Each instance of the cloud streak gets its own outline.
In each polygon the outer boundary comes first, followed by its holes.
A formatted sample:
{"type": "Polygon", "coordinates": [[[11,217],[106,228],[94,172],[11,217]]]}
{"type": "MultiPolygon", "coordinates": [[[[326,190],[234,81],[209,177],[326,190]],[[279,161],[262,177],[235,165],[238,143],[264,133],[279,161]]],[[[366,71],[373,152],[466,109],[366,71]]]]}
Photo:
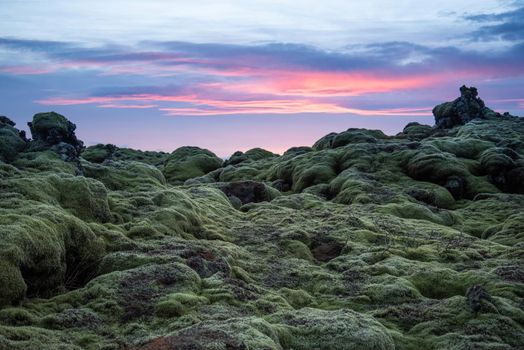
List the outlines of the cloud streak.
{"type": "Polygon", "coordinates": [[[0,44],[31,51],[46,56],[46,63],[41,66],[23,66],[3,67],[3,71],[14,75],[33,74],[49,74],[72,71],[86,71],[105,79],[133,79],[138,76],[152,84],[148,86],[107,87],[88,95],[67,94],[37,99],[37,103],[49,106],[95,105],[101,108],[124,109],[153,109],[170,116],[200,116],[246,114],[276,114],[321,113],[334,114],[427,116],[430,110],[429,106],[412,106],[406,110],[391,105],[383,108],[363,108],[358,105],[358,97],[400,93],[408,94],[418,90],[446,85],[457,80],[497,79],[524,75],[524,63],[514,59],[524,53],[524,45],[518,44],[504,51],[488,55],[465,51],[451,47],[433,48],[401,42],[374,44],[354,49],[354,53],[327,52],[303,45],[277,44],[251,46],[168,42],[143,43],[147,50],[140,51],[130,47],[118,47],[82,48],[70,43],[19,41],[11,39],[0,44]]]}
{"type": "Polygon", "coordinates": [[[503,40],[524,42],[524,7],[520,7],[513,10],[495,14],[488,14],[472,15],[466,16],[466,19],[470,21],[483,24],[480,28],[474,31],[471,35],[478,40],[503,40]]]}

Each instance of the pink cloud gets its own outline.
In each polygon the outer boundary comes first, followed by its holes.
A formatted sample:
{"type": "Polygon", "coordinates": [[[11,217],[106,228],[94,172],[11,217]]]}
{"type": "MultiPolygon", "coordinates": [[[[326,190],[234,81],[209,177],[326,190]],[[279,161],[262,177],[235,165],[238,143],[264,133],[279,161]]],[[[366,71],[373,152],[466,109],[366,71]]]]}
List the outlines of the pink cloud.
{"type": "Polygon", "coordinates": [[[509,104],[518,106],[518,108],[523,108],[524,110],[524,98],[514,98],[510,99],[493,99],[487,100],[487,102],[495,104],[502,104],[507,105],[509,102],[509,104]]]}
{"type": "Polygon", "coordinates": [[[300,71],[261,71],[256,79],[238,82],[234,81],[227,84],[215,83],[208,84],[207,87],[217,87],[231,91],[248,91],[252,93],[269,94],[288,96],[326,97],[343,96],[355,96],[373,93],[382,93],[412,89],[424,87],[446,80],[447,75],[395,75],[366,71],[348,73],[344,72],[300,71]]]}
{"type": "Polygon", "coordinates": [[[337,114],[346,113],[367,116],[379,115],[384,116],[426,116],[431,115],[431,108],[408,108],[386,109],[366,109],[352,108],[331,103],[308,99],[276,99],[254,100],[224,100],[205,98],[201,98],[195,95],[179,95],[171,96],[148,94],[133,94],[124,96],[106,97],[69,98],[53,98],[36,102],[46,105],[68,105],[95,104],[103,108],[156,108],[170,116],[200,116],[246,114],[285,114],[308,113],[322,113],[337,114]],[[146,104],[150,102],[190,103],[191,107],[160,107],[156,104],[146,104]],[[145,104],[129,105],[121,102],[141,102],[145,104]]]}
{"type": "Polygon", "coordinates": [[[276,62],[271,61],[260,64],[261,57],[245,57],[245,61],[208,58],[196,58],[170,53],[143,53],[135,56],[121,58],[74,60],[57,63],[53,69],[92,69],[99,70],[101,75],[120,75],[137,74],[154,77],[171,77],[183,74],[191,74],[191,80],[180,79],[181,83],[187,82],[187,86],[181,91],[169,93],[131,93],[105,96],[69,97],[53,97],[42,99],[35,102],[45,105],[77,105],[94,104],[101,108],[143,109],[154,108],[171,116],[197,116],[247,114],[346,113],[367,116],[431,116],[431,109],[426,107],[407,109],[390,108],[378,109],[366,109],[350,106],[353,97],[371,94],[401,92],[441,85],[454,80],[491,74],[491,70],[450,70],[437,73],[422,73],[414,71],[406,73],[396,73],[375,69],[362,69],[358,71],[329,71],[300,68],[296,67],[285,69],[276,62]],[[196,84],[193,79],[195,75],[198,79],[196,84]]]}
{"type": "Polygon", "coordinates": [[[101,104],[97,107],[104,108],[127,109],[142,109],[155,108],[159,106],[155,104],[153,104],[132,105],[128,104],[109,103],[105,104],[101,104]]]}
{"type": "Polygon", "coordinates": [[[17,75],[37,75],[46,74],[54,71],[55,70],[51,67],[38,67],[26,65],[20,65],[16,66],[8,66],[0,67],[0,72],[12,74],[17,75]]]}

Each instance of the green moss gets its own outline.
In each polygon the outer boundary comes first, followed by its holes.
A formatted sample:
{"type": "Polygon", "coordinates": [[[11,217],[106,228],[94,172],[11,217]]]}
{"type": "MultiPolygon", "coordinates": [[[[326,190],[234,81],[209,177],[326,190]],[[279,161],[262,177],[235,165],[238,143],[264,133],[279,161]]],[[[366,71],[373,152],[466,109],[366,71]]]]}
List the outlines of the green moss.
{"type": "Polygon", "coordinates": [[[287,240],[282,243],[283,247],[293,256],[297,258],[306,260],[311,261],[313,261],[313,257],[309,248],[302,242],[295,240],[287,240]]]}
{"type": "Polygon", "coordinates": [[[101,163],[107,159],[111,158],[112,152],[117,147],[113,145],[107,145],[99,144],[94,146],[89,147],[82,151],[81,156],[86,160],[90,162],[97,163],[101,163]]]}
{"type": "Polygon", "coordinates": [[[163,172],[167,180],[171,183],[179,183],[192,178],[202,176],[222,166],[223,161],[214,154],[208,150],[195,147],[188,147],[177,148],[165,161],[163,169],[163,172]]]}
{"type": "MultiPolygon", "coordinates": [[[[0,289],[0,306],[7,305],[21,301],[25,297],[27,286],[25,282],[18,266],[18,261],[9,261],[17,258],[15,257],[11,258],[9,256],[0,258],[0,285],[2,286],[0,289]]],[[[2,256],[7,255],[5,251],[1,251],[2,256]]]]}
{"type": "Polygon", "coordinates": [[[254,307],[261,315],[274,313],[276,311],[285,309],[289,309],[291,308],[286,299],[281,296],[277,294],[270,293],[263,295],[254,302],[254,307]]]}
{"type": "Polygon", "coordinates": [[[410,203],[398,204],[393,203],[382,206],[379,210],[381,212],[397,216],[402,218],[406,218],[419,220],[423,220],[433,222],[442,225],[450,226],[457,222],[458,218],[451,212],[443,211],[433,212],[425,206],[414,203],[410,203]]]}
{"type": "Polygon", "coordinates": [[[0,161],[9,162],[15,159],[18,154],[26,148],[26,142],[21,138],[18,130],[11,125],[0,122],[0,161]]]}
{"type": "Polygon", "coordinates": [[[52,151],[43,151],[41,152],[26,152],[19,154],[17,158],[12,163],[15,167],[33,173],[51,172],[60,173],[64,173],[74,175],[78,172],[74,163],[63,161],[58,154],[52,151]]]}
{"type": "Polygon", "coordinates": [[[314,298],[308,293],[302,290],[298,289],[283,288],[278,291],[286,300],[290,305],[297,309],[309,306],[314,303],[314,298]]]}
{"type": "Polygon", "coordinates": [[[208,301],[205,297],[201,297],[193,294],[187,293],[175,293],[169,295],[163,300],[156,304],[155,308],[155,312],[157,316],[165,318],[177,317],[181,316],[200,305],[208,303],[208,301]]]}
{"type": "Polygon", "coordinates": [[[313,148],[318,150],[330,148],[335,148],[344,146],[351,143],[373,143],[377,142],[377,139],[385,139],[387,135],[384,135],[382,131],[378,130],[357,129],[351,128],[346,131],[342,132],[338,134],[334,133],[329,134],[317,141],[313,146],[313,148]]]}
{"type": "Polygon", "coordinates": [[[446,102],[436,106],[433,110],[433,114],[438,117],[441,118],[447,118],[452,117],[455,113],[453,102],[446,102]]]}
{"type": "Polygon", "coordinates": [[[233,164],[237,164],[245,162],[256,161],[268,158],[276,157],[277,155],[269,151],[265,150],[261,148],[254,148],[244,152],[236,151],[226,162],[227,165],[233,164]]]}
{"type": "Polygon", "coordinates": [[[106,189],[103,184],[95,180],[67,175],[58,175],[52,174],[41,176],[28,176],[14,179],[5,182],[5,189],[9,191],[22,194],[27,199],[49,204],[56,204],[69,211],[76,216],[87,221],[93,221],[106,222],[110,220],[111,216],[109,209],[106,189]]]}
{"type": "Polygon", "coordinates": [[[121,161],[115,161],[108,164],[83,164],[84,168],[85,176],[96,179],[104,184],[108,189],[115,190],[139,191],[147,190],[153,187],[161,187],[165,185],[166,181],[161,171],[153,166],[144,163],[132,161],[123,162],[121,161]]]}
{"type": "Polygon", "coordinates": [[[410,276],[409,279],[422,295],[429,298],[438,299],[448,298],[454,296],[463,296],[469,286],[467,281],[464,276],[450,269],[432,269],[428,270],[421,270],[410,276]]]}
{"type": "Polygon", "coordinates": [[[459,161],[455,156],[449,153],[444,153],[437,149],[432,147],[426,147],[419,151],[406,153],[406,156],[408,160],[406,166],[407,174],[417,180],[423,180],[433,182],[439,184],[444,184],[447,179],[452,176],[464,177],[468,175],[468,171],[464,164],[459,161]]]}
{"type": "Polygon", "coordinates": [[[45,134],[48,130],[52,129],[56,129],[62,133],[67,133],[69,129],[69,121],[64,116],[54,112],[47,112],[45,113],[38,113],[33,116],[32,125],[31,127],[34,132],[41,134],[45,134]]]}
{"type": "Polygon", "coordinates": [[[429,143],[439,149],[440,151],[453,154],[457,157],[471,159],[477,159],[482,152],[494,146],[492,142],[485,140],[481,140],[473,138],[460,138],[460,139],[448,137],[443,137],[441,138],[436,138],[432,139],[429,143]]]}
{"type": "Polygon", "coordinates": [[[416,186],[411,187],[406,190],[405,193],[414,199],[420,202],[433,206],[440,208],[447,209],[451,209],[455,206],[455,201],[453,197],[448,190],[440,186],[429,183],[421,182],[416,184],[416,186]]]}
{"type": "Polygon", "coordinates": [[[385,350],[395,348],[391,337],[384,326],[371,317],[349,310],[327,311],[309,308],[302,309],[290,312],[283,312],[272,316],[267,320],[272,323],[282,322],[278,330],[280,342],[284,348],[303,349],[377,349],[385,350]]]}
{"type": "Polygon", "coordinates": [[[3,304],[20,300],[27,284],[27,292],[31,295],[40,295],[47,296],[60,287],[73,288],[83,284],[91,275],[104,252],[103,244],[86,224],[76,218],[49,206],[43,205],[34,205],[27,208],[16,208],[17,215],[12,213],[5,209],[0,209],[0,236],[6,248],[2,249],[2,259],[6,264],[4,277],[11,287],[4,292],[3,304]]]}
{"type": "Polygon", "coordinates": [[[144,151],[137,150],[126,148],[120,148],[110,144],[99,144],[86,148],[81,155],[84,159],[94,163],[101,163],[106,160],[119,161],[134,161],[156,166],[162,164],[169,154],[164,152],[144,151]]]}
{"type": "Polygon", "coordinates": [[[239,279],[247,283],[254,283],[254,281],[251,277],[247,271],[242,268],[238,266],[232,266],[231,270],[232,274],[235,278],[239,279]]]}
{"type": "Polygon", "coordinates": [[[487,238],[495,242],[508,245],[510,246],[516,244],[523,241],[524,237],[524,214],[520,213],[509,216],[501,225],[499,225],[490,228],[483,232],[483,238],[487,238]]]}
{"type": "Polygon", "coordinates": [[[329,193],[335,195],[334,201],[338,203],[348,204],[355,203],[367,203],[372,201],[368,195],[373,192],[375,188],[375,184],[367,179],[361,174],[353,169],[346,169],[337,176],[329,185],[329,193]]]}
{"type": "Polygon", "coordinates": [[[414,286],[408,280],[401,278],[386,278],[382,277],[375,283],[367,284],[364,290],[364,292],[374,304],[375,303],[382,305],[389,304],[387,305],[397,304],[420,299],[422,296],[414,286]]]}
{"type": "Polygon", "coordinates": [[[97,275],[101,275],[109,273],[115,271],[122,271],[136,268],[144,265],[151,264],[160,264],[169,262],[170,259],[166,257],[159,257],[151,256],[143,254],[139,254],[132,252],[115,252],[105,256],[101,261],[98,267],[97,271],[97,275]]]}
{"type": "Polygon", "coordinates": [[[433,130],[431,126],[427,125],[423,125],[416,122],[412,122],[408,124],[404,127],[401,137],[405,135],[408,139],[412,140],[416,140],[418,141],[428,137],[433,133],[433,130]]]}
{"type": "Polygon", "coordinates": [[[36,317],[26,309],[19,307],[10,307],[0,310],[0,324],[18,326],[30,325],[36,322],[36,317]]]}
{"type": "Polygon", "coordinates": [[[247,165],[243,165],[241,166],[227,166],[220,172],[219,177],[219,181],[224,182],[229,182],[246,180],[251,179],[257,179],[261,170],[247,165]]]}

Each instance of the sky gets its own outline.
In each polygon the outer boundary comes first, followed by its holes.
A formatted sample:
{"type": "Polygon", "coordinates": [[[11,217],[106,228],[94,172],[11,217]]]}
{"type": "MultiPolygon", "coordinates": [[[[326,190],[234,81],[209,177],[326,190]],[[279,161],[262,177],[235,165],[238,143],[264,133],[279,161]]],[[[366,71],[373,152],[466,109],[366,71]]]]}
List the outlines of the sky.
{"type": "Polygon", "coordinates": [[[210,149],[221,157],[258,146],[280,154],[291,146],[310,145],[327,133],[357,127],[383,130],[386,134],[396,134],[411,120],[433,125],[432,109],[436,104],[457,98],[460,85],[476,86],[489,107],[501,112],[524,115],[524,0],[442,0],[431,2],[416,0],[390,0],[259,1],[255,0],[207,1],[116,0],[66,1],[0,0],[0,115],[7,115],[23,130],[36,112],[53,111],[63,114],[77,125],[77,134],[86,144],[109,143],[138,149],[172,151],[180,146],[192,145],[210,149]]]}

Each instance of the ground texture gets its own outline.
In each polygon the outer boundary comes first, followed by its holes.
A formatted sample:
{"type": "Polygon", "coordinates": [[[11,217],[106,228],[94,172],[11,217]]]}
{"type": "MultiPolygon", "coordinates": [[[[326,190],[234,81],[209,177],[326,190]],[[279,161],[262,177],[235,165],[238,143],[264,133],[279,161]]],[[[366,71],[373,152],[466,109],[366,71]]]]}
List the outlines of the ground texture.
{"type": "Polygon", "coordinates": [[[377,130],[352,129],[327,135],[310,147],[296,147],[279,156],[261,149],[238,152],[224,162],[211,152],[195,147],[181,147],[172,153],[144,152],[100,144],[86,149],[74,135],[75,125],[56,113],[37,114],[31,123],[32,141],[7,118],[0,116],[0,349],[359,349],[524,349],[524,120],[487,109],[474,89],[463,87],[459,99],[435,107],[436,127],[411,123],[397,136],[387,136],[377,130]]]}

